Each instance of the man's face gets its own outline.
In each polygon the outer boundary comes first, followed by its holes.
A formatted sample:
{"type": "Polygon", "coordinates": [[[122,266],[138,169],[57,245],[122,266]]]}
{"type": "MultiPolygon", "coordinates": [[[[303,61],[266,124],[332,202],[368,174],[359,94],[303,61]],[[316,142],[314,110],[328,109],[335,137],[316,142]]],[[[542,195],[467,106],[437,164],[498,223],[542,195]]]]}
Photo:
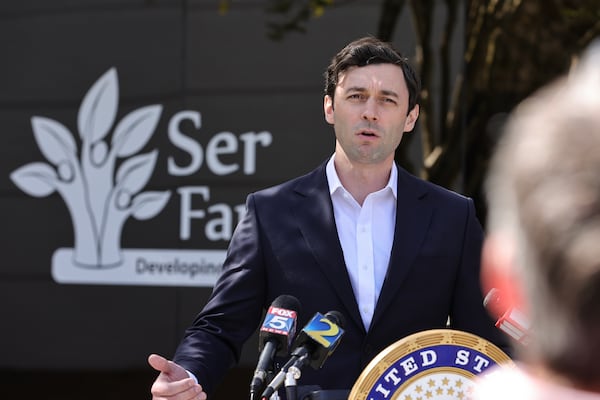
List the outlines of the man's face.
{"type": "Polygon", "coordinates": [[[337,143],[336,152],[343,151],[351,162],[366,164],[375,164],[393,161],[395,150],[401,141],[403,133],[413,129],[419,110],[417,105],[407,116],[409,95],[401,67],[391,64],[374,64],[362,67],[353,67],[340,74],[333,101],[330,96],[325,96],[324,107],[326,121],[334,126],[337,143]]]}

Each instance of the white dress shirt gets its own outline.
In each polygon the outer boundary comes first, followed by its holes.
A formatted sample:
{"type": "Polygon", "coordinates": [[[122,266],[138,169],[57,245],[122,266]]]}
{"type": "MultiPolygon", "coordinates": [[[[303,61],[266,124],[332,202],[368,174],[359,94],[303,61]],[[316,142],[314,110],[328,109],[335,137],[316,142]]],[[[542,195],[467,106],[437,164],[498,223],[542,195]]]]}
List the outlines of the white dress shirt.
{"type": "Polygon", "coordinates": [[[333,156],[325,167],[333,206],[335,222],[346,265],[365,329],[369,329],[375,308],[388,267],[394,236],[396,212],[397,186],[397,166],[393,164],[389,180],[386,187],[367,196],[361,207],[341,183],[334,166],[333,156]]]}

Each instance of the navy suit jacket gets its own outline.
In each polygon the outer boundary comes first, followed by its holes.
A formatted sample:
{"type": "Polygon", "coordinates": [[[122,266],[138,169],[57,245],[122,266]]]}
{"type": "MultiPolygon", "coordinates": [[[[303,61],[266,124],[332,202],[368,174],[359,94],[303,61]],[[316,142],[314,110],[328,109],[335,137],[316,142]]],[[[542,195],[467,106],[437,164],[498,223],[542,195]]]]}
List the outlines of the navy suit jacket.
{"type": "Polygon", "coordinates": [[[339,345],[320,370],[304,369],[298,385],[318,385],[325,389],[350,389],[370,360],[389,345],[406,336],[420,331],[445,327],[449,316],[452,328],[476,334],[489,340],[505,349],[507,341],[484,309],[479,281],[480,257],[483,233],[471,199],[417,178],[399,168],[395,235],[387,274],[378,300],[369,331],[364,328],[346,268],[336,229],[324,163],[309,174],[247,196],[247,214],[240,222],[232,238],[222,273],[207,304],[187,331],[173,360],[195,374],[208,393],[212,392],[227,370],[238,361],[243,343],[256,331],[262,321],[264,309],[280,294],[292,295],[299,299],[302,307],[298,320],[298,330],[317,312],[340,311],[345,317],[345,333],[339,345]]]}

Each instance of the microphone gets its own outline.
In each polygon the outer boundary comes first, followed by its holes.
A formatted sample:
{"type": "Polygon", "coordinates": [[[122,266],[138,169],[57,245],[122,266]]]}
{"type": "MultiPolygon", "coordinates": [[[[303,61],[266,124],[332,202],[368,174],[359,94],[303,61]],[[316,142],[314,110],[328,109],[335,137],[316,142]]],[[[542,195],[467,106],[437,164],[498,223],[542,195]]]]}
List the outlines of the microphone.
{"type": "Polygon", "coordinates": [[[275,355],[282,357],[287,355],[296,331],[297,314],[301,308],[298,299],[293,296],[287,295],[281,295],[275,299],[267,311],[265,318],[259,332],[259,349],[260,355],[254,375],[250,385],[250,395],[251,399],[256,399],[258,394],[264,385],[275,355]]]}
{"type": "Polygon", "coordinates": [[[520,310],[512,305],[507,303],[498,289],[492,288],[488,293],[484,299],[483,304],[493,315],[501,315],[495,324],[495,326],[510,336],[519,343],[526,346],[530,343],[531,324],[526,315],[520,310]]]}
{"type": "Polygon", "coordinates": [[[260,397],[263,399],[267,399],[281,386],[285,379],[288,371],[292,372],[293,378],[298,380],[301,368],[308,364],[315,369],[320,369],[326,360],[333,352],[337,347],[344,333],[343,327],[345,322],[342,314],[336,311],[330,311],[323,315],[317,312],[301,331],[295,340],[290,358],[275,377],[274,377],[260,397]]]}

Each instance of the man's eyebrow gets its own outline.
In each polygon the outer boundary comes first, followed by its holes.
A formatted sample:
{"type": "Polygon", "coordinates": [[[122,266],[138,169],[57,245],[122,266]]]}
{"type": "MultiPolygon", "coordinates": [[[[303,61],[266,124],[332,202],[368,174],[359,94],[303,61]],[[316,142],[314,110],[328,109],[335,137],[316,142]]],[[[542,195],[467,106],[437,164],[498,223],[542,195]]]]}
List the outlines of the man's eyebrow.
{"type": "Polygon", "coordinates": [[[395,91],[391,90],[383,90],[382,89],[381,94],[388,96],[397,98],[399,97],[397,93],[395,91]]]}
{"type": "MultiPolygon", "coordinates": [[[[383,96],[388,96],[397,98],[399,97],[397,93],[395,91],[391,90],[382,90],[377,94],[385,95],[383,96]]],[[[364,87],[357,86],[353,86],[346,89],[346,92],[364,92],[369,91],[364,87]]]]}
{"type": "Polygon", "coordinates": [[[368,90],[364,87],[354,86],[346,89],[347,92],[363,92],[368,90]]]}

